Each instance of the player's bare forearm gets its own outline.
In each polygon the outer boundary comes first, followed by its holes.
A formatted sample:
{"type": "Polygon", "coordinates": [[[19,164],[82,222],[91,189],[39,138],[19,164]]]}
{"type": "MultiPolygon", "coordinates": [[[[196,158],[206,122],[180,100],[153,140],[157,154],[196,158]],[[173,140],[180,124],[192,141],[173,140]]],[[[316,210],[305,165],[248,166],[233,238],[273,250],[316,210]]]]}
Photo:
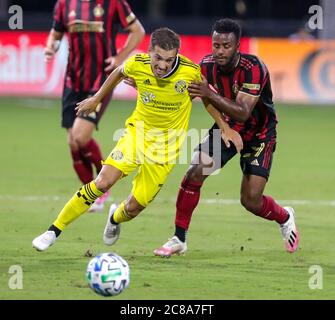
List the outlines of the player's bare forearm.
{"type": "Polygon", "coordinates": [[[62,32],[59,32],[53,29],[52,28],[48,36],[45,49],[44,50],[45,60],[48,62],[52,59],[54,55],[57,51],[59,48],[61,38],[62,40],[63,34],[62,32]]]}
{"type": "Polygon", "coordinates": [[[109,75],[101,87],[98,91],[94,96],[98,99],[99,102],[101,102],[104,97],[113,89],[114,89],[121,80],[125,77],[123,73],[122,72],[122,66],[119,66],[109,75]]]}
{"type": "Polygon", "coordinates": [[[204,98],[208,100],[212,105],[220,111],[228,115],[237,121],[244,122],[249,118],[253,108],[258,101],[258,97],[239,92],[237,96],[235,101],[230,100],[213,91],[209,86],[207,80],[203,78],[202,81],[193,82],[193,83],[189,85],[188,90],[192,98],[197,97],[204,98]]]}
{"type": "Polygon", "coordinates": [[[217,109],[233,118],[233,119],[237,121],[244,122],[250,117],[249,109],[244,103],[243,105],[239,104],[212,91],[209,95],[208,98],[209,100],[217,109]]]}
{"type": "Polygon", "coordinates": [[[139,44],[142,40],[145,34],[145,31],[141,23],[137,20],[136,20],[128,27],[129,34],[127,38],[126,42],[123,48],[119,51],[117,55],[109,57],[104,61],[107,65],[105,69],[104,69],[106,73],[109,73],[119,66],[126,60],[128,56],[139,44]]]}
{"type": "Polygon", "coordinates": [[[56,31],[55,29],[51,29],[49,33],[47,41],[47,46],[50,42],[51,43],[55,41],[60,41],[62,38],[64,34],[61,32],[56,31]]]}
{"type": "Polygon", "coordinates": [[[239,133],[234,130],[230,128],[229,124],[224,120],[222,113],[215,108],[207,99],[203,98],[203,102],[208,112],[212,117],[213,118],[220,129],[222,133],[221,135],[227,147],[230,147],[230,141],[234,144],[238,152],[240,152],[243,148],[243,141],[239,133]]]}
{"type": "Polygon", "coordinates": [[[225,121],[222,116],[221,112],[216,109],[213,105],[208,102],[205,103],[205,105],[206,109],[211,116],[217,124],[221,130],[222,132],[226,132],[229,127],[229,126],[225,121]]]}
{"type": "Polygon", "coordinates": [[[144,37],[145,35],[145,31],[142,25],[139,20],[135,20],[128,28],[129,34],[128,36],[125,44],[118,54],[121,60],[121,64],[128,56],[140,43],[144,37]]]}
{"type": "Polygon", "coordinates": [[[75,109],[77,112],[77,116],[80,115],[87,115],[96,110],[96,109],[99,104],[108,93],[117,86],[117,85],[124,77],[123,73],[122,72],[122,68],[121,66],[117,68],[108,76],[108,77],[103,84],[96,94],[89,98],[77,103],[77,107],[75,109]]]}

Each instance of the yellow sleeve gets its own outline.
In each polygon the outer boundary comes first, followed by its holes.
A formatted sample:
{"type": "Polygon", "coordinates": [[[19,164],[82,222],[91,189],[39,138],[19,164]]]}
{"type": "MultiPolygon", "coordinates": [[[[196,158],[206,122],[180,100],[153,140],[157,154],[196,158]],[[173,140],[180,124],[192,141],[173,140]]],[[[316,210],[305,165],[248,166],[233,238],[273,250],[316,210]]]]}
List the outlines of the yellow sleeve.
{"type": "Polygon", "coordinates": [[[202,81],[201,69],[200,66],[197,65],[198,67],[196,74],[196,81],[202,81]]]}
{"type": "Polygon", "coordinates": [[[135,70],[135,66],[134,68],[135,63],[135,59],[136,55],[133,55],[125,61],[123,65],[122,72],[126,77],[133,77],[135,70]]]}

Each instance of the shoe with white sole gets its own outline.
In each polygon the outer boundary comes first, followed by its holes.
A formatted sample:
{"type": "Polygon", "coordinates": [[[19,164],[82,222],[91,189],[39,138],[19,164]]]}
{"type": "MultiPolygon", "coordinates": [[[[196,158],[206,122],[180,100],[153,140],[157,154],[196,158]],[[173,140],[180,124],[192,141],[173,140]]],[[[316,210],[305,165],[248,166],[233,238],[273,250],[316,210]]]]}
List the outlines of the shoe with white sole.
{"type": "Polygon", "coordinates": [[[110,192],[108,191],[106,192],[94,202],[88,210],[88,212],[102,212],[104,209],[104,205],[108,198],[109,198],[110,192]]]}
{"type": "Polygon", "coordinates": [[[54,231],[50,231],[48,230],[39,236],[35,238],[32,242],[32,246],[38,251],[44,251],[46,250],[55,243],[56,239],[56,235],[54,231]]]}
{"type": "Polygon", "coordinates": [[[154,255],[168,258],[175,254],[178,255],[185,253],[187,250],[187,246],[186,242],[181,242],[177,236],[174,236],[166,242],[163,246],[154,250],[154,255]]]}
{"type": "Polygon", "coordinates": [[[110,246],[114,244],[118,239],[120,234],[120,228],[121,228],[120,224],[112,224],[111,222],[111,218],[113,214],[118,207],[118,205],[114,203],[110,206],[108,218],[104,231],[103,236],[103,240],[106,245],[110,246]]]}
{"type": "Polygon", "coordinates": [[[291,207],[284,207],[284,209],[288,212],[289,216],[289,218],[285,223],[280,225],[280,230],[282,234],[285,245],[287,251],[291,253],[295,252],[297,250],[300,238],[298,230],[295,223],[295,216],[294,218],[295,213],[294,209],[291,207]]]}

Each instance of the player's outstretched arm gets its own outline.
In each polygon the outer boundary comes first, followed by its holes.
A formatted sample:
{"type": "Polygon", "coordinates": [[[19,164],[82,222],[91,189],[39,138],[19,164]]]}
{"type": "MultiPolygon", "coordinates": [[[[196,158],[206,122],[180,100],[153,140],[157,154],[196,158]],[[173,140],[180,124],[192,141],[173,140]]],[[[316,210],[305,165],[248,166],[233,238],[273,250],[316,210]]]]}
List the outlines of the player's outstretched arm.
{"type": "Polygon", "coordinates": [[[206,79],[201,80],[203,81],[194,82],[189,85],[188,90],[192,98],[197,97],[204,98],[208,99],[211,104],[220,111],[228,115],[232,118],[237,121],[243,122],[247,121],[251,114],[251,113],[259,98],[259,96],[254,96],[240,91],[237,95],[236,99],[237,100],[233,101],[211,90],[206,79]]]}
{"type": "Polygon", "coordinates": [[[243,148],[243,141],[239,133],[231,128],[228,124],[224,119],[221,112],[216,109],[209,101],[208,99],[204,98],[202,98],[202,100],[206,108],[206,109],[215,121],[219,127],[221,131],[221,136],[225,143],[228,148],[230,147],[230,142],[232,142],[235,146],[237,150],[237,152],[240,152],[243,148]]]}
{"type": "Polygon", "coordinates": [[[53,58],[58,49],[59,49],[60,42],[61,38],[62,40],[63,34],[62,32],[59,32],[53,29],[52,28],[48,36],[46,45],[44,51],[45,60],[46,62],[50,62],[53,58]]]}
{"type": "Polygon", "coordinates": [[[116,68],[108,77],[103,84],[97,93],[91,97],[82,101],[78,103],[77,102],[77,107],[75,109],[77,112],[77,116],[80,115],[87,115],[94,111],[102,100],[110,91],[116,87],[119,82],[124,78],[124,74],[122,72],[122,66],[116,68]]]}

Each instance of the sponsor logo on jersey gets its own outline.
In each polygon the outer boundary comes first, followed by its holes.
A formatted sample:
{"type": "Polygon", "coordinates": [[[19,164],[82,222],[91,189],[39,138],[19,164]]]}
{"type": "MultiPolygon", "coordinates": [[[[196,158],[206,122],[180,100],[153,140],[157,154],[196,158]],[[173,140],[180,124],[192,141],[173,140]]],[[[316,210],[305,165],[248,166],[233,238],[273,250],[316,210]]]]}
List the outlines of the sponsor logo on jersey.
{"type": "Polygon", "coordinates": [[[104,31],[103,25],[103,21],[90,21],[78,20],[76,19],[69,23],[69,25],[68,29],[70,33],[87,32],[92,32],[103,33],[104,31]]]}
{"type": "Polygon", "coordinates": [[[141,94],[141,98],[142,102],[146,105],[151,102],[151,101],[155,99],[155,97],[153,93],[149,92],[145,92],[141,94]]]}

